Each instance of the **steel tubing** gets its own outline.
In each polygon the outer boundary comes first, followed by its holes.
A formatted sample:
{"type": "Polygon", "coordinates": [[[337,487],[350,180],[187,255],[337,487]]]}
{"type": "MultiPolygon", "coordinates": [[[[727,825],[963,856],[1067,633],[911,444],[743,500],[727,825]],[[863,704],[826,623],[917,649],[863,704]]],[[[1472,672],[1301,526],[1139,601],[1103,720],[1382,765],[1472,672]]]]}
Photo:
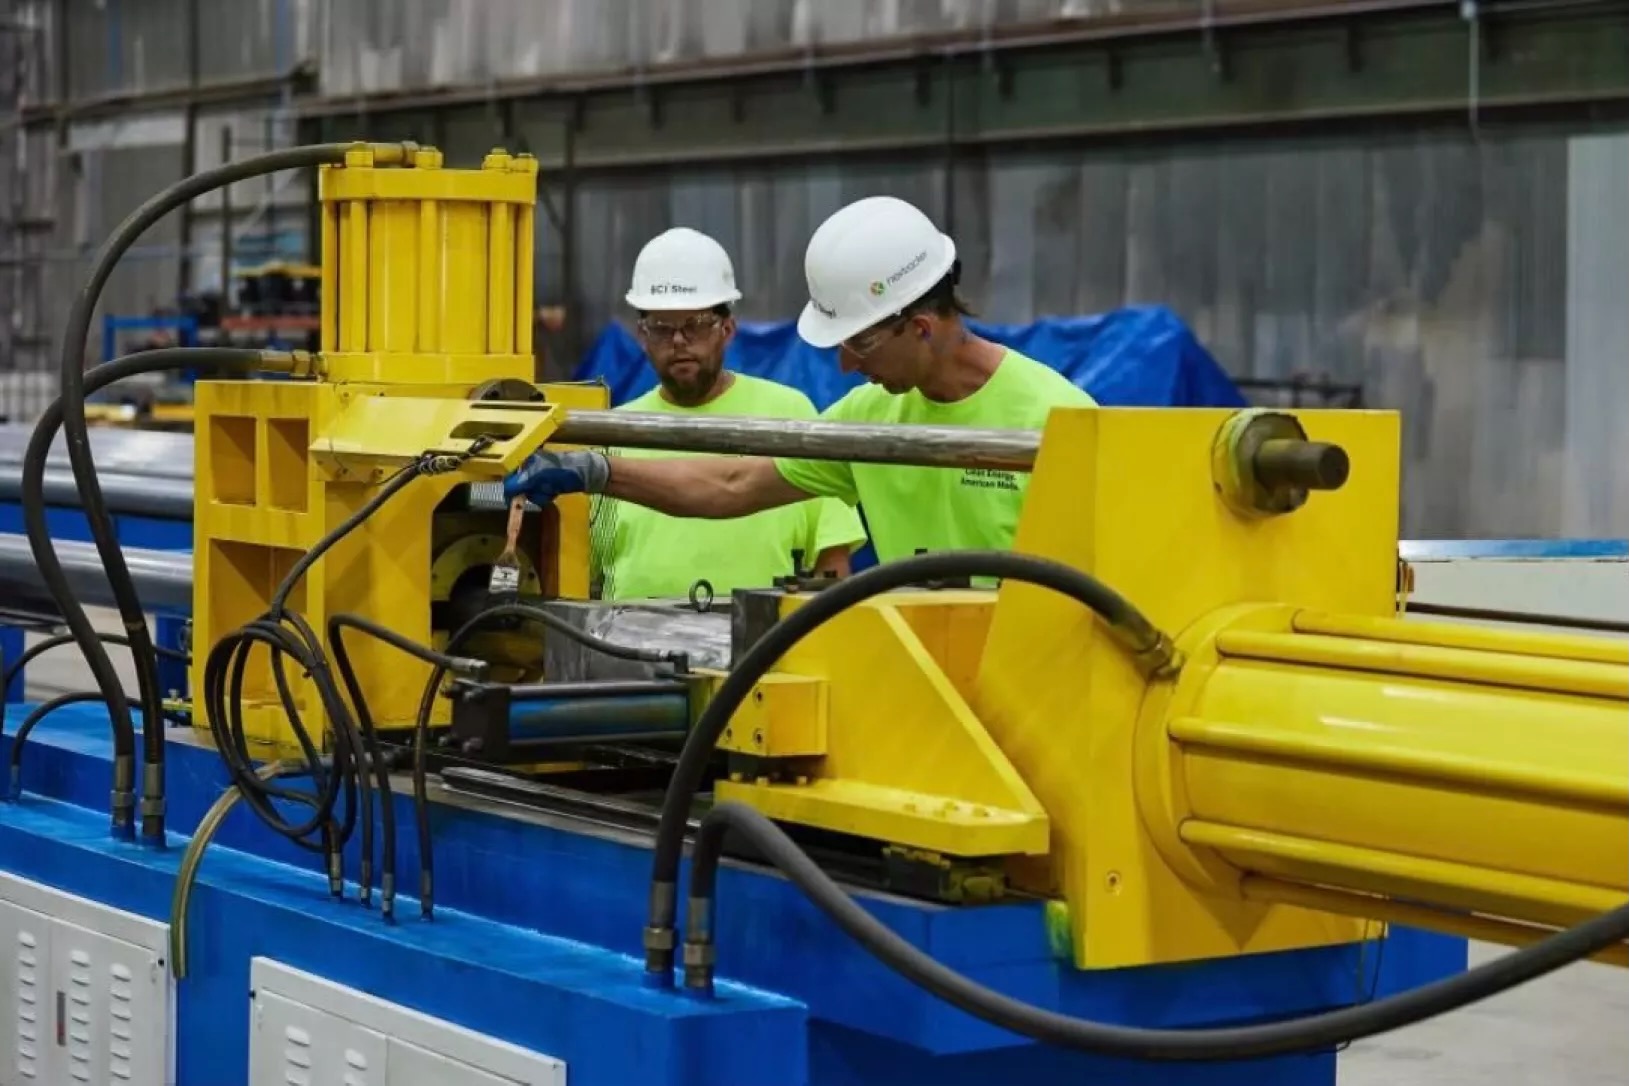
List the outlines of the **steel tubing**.
{"type": "Polygon", "coordinates": [[[569,412],[552,439],[563,444],[759,456],[771,456],[903,465],[1031,471],[1040,443],[1040,431],[803,421],[761,418],[689,417],[656,413],[586,410],[569,412]]]}
{"type": "MultiPolygon", "coordinates": [[[[144,607],[191,608],[193,595],[193,561],[190,553],[124,547],[126,560],[144,607]]],[[[55,613],[55,605],[39,574],[27,537],[16,534],[0,534],[0,595],[15,604],[28,604],[55,613]]],[[[115,602],[96,546],[90,542],[58,541],[53,544],[74,592],[85,605],[110,606],[115,602]]]]}
{"type": "MultiPolygon", "coordinates": [[[[103,473],[98,476],[110,511],[184,521],[191,520],[193,513],[194,488],[190,478],[103,473]]],[[[48,468],[44,475],[44,494],[47,505],[79,509],[80,499],[77,485],[68,468],[48,468]]],[[[21,467],[0,464],[0,501],[20,501],[22,488],[21,467]]]]}

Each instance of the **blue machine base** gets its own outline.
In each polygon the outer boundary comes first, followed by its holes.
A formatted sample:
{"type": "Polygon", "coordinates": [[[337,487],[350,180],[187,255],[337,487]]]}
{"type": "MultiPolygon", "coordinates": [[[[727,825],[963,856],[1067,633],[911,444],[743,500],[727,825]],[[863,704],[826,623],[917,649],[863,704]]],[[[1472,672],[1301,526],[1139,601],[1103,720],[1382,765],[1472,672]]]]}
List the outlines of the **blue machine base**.
{"type": "MultiPolygon", "coordinates": [[[[437,901],[434,920],[422,920],[417,901],[400,896],[394,924],[356,902],[357,846],[347,858],[347,899],[332,900],[317,857],[276,836],[244,808],[228,817],[202,867],[189,918],[189,973],[178,987],[179,1086],[231,1086],[247,1077],[249,959],[261,955],[566,1061],[572,1086],[782,1084],[936,1086],[994,1082],[1193,1086],[1239,1083],[1327,1086],[1335,1081],[1335,1053],[1232,1064],[1119,1063],[1038,1045],[957,1012],[883,968],[774,873],[738,865],[722,871],[719,884],[719,995],[711,1001],[643,987],[638,953],[651,857],[643,841],[566,824],[519,810],[449,802],[431,808],[437,901]]],[[[1269,1020],[1359,1002],[1464,970],[1465,941],[1406,929],[1357,945],[1156,968],[1080,973],[1051,955],[1041,906],[1030,902],[959,910],[877,894],[858,895],[867,908],[905,938],[987,985],[1049,1009],[1124,1024],[1167,1028],[1269,1020]]],[[[185,838],[173,834],[165,850],[110,840],[106,812],[111,752],[105,715],[91,705],[64,708],[39,724],[25,747],[22,802],[0,805],[0,869],[161,921],[169,919],[171,893],[185,838]]],[[[168,750],[168,821],[173,832],[189,833],[226,784],[220,758],[184,729],[172,729],[168,750]]],[[[410,801],[397,795],[397,882],[417,886],[418,854],[410,801]]],[[[12,732],[26,707],[11,707],[0,759],[9,759],[12,732]]]]}

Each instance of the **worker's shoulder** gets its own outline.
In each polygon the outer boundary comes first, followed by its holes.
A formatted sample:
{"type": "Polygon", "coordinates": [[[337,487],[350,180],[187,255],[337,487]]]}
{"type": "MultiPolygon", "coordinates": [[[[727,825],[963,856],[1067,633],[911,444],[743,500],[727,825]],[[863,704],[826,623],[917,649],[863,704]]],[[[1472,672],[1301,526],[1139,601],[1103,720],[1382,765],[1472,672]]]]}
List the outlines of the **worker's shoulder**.
{"type": "Polygon", "coordinates": [[[670,406],[661,396],[659,385],[611,409],[619,411],[646,412],[667,410],[670,406]]]}
{"type": "Polygon", "coordinates": [[[881,385],[862,383],[850,389],[822,412],[822,417],[839,420],[874,422],[894,421],[900,414],[905,398],[890,393],[881,385]]]}
{"type": "Polygon", "coordinates": [[[1011,383],[1023,387],[1026,394],[1051,406],[1096,406],[1095,399],[1055,368],[1008,347],[1008,352],[1002,363],[1003,368],[1011,367],[1011,383]]]}
{"type": "Polygon", "coordinates": [[[817,413],[814,404],[808,395],[798,388],[769,379],[736,372],[734,386],[730,391],[730,399],[749,403],[753,406],[752,414],[783,415],[791,417],[812,417],[817,413]]]}

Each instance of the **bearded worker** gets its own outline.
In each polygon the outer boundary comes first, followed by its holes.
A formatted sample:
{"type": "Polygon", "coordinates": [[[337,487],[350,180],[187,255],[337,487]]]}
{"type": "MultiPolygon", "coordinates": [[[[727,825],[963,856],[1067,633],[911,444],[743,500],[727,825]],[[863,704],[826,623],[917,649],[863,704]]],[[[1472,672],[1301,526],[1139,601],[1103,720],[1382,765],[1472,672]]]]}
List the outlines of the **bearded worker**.
{"type": "MultiPolygon", "coordinates": [[[[839,499],[798,493],[790,502],[776,502],[716,519],[695,519],[634,502],[603,500],[595,508],[594,549],[601,599],[684,597],[698,580],[705,580],[715,594],[724,595],[738,587],[769,587],[776,577],[802,572],[848,574],[850,553],[865,542],[866,535],[856,510],[839,499]],[[805,569],[796,569],[794,556],[800,556],[805,569]]],[[[741,298],[730,257],[715,239],[688,228],[673,228],[648,241],[637,258],[626,300],[637,312],[637,336],[657,379],[656,387],[617,410],[705,416],[750,416],[807,420],[819,417],[811,400],[797,389],[724,368],[725,353],[737,329],[732,307],[741,298]]],[[[652,456],[671,458],[684,455],[618,448],[613,453],[621,463],[656,463],[652,456]]],[[[727,464],[733,461],[697,453],[678,462],[727,464]]]]}

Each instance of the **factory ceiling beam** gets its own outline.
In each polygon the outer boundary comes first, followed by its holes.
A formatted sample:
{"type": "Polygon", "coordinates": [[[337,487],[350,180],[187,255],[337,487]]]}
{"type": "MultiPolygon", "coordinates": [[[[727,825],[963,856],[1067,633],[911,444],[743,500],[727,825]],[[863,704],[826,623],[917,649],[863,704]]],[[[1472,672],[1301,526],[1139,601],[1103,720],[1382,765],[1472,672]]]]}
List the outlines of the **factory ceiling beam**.
{"type": "Polygon", "coordinates": [[[1218,0],[1212,20],[1092,21],[1084,28],[1018,35],[923,39],[875,48],[744,58],[728,65],[686,66],[619,75],[402,95],[304,101],[301,111],[338,139],[361,115],[379,119],[503,101],[547,170],[572,164],[584,172],[694,162],[1141,137],[1286,125],[1319,126],[1397,117],[1493,119],[1516,111],[1629,112],[1629,2],[1619,0],[1377,0],[1365,3],[1230,5],[1218,0]]]}

